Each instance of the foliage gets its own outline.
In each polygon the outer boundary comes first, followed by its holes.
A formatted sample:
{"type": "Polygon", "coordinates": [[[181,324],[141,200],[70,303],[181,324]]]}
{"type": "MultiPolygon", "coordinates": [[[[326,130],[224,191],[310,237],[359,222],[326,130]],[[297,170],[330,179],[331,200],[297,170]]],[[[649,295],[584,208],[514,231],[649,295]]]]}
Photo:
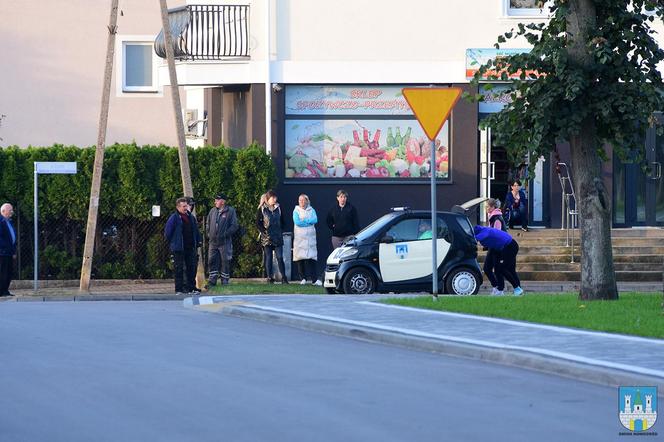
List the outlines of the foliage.
{"type": "MultiPolygon", "coordinates": [[[[530,52],[506,57],[482,66],[473,79],[474,86],[489,72],[488,79],[506,81],[509,74],[517,74],[520,78],[511,83],[511,101],[502,112],[489,116],[482,124],[492,128],[497,137],[497,143],[507,146],[512,162],[516,163],[529,152],[535,158],[555,150],[556,143],[566,141],[581,132],[582,122],[591,116],[596,130],[594,147],[601,158],[606,159],[604,147],[608,142],[623,160],[633,151],[638,159],[643,161],[644,128],[655,123],[653,112],[664,110],[663,82],[656,65],[664,59],[664,52],[653,37],[652,23],[664,17],[664,7],[661,2],[653,0],[595,0],[596,16],[588,17],[574,9],[580,2],[568,0],[555,0],[551,9],[551,19],[546,23],[522,24],[498,37],[496,48],[509,40],[523,36],[532,47],[530,52]],[[569,55],[572,50],[568,20],[574,13],[579,20],[587,20],[591,23],[589,35],[583,43],[589,56],[582,64],[569,55]]],[[[479,100],[480,96],[465,94],[466,98],[479,100]]]]}
{"type": "MultiPolygon", "coordinates": [[[[163,237],[163,228],[166,220],[173,211],[175,200],[182,195],[182,189],[177,148],[162,146],[138,146],[134,144],[117,144],[106,148],[99,209],[100,224],[94,262],[93,276],[107,278],[164,277],[169,275],[167,246],[163,237]],[[152,205],[161,205],[161,216],[153,219],[151,212],[152,205]]],[[[80,148],[73,146],[54,145],[50,147],[32,147],[21,149],[15,146],[0,149],[0,200],[13,203],[16,208],[15,222],[24,226],[19,237],[26,255],[22,263],[24,276],[31,259],[27,254],[32,244],[31,222],[33,218],[33,161],[77,161],[79,172],[75,175],[39,175],[39,219],[42,230],[40,241],[43,252],[40,277],[78,278],[87,218],[90,188],[95,152],[94,147],[80,148]]],[[[224,147],[207,147],[188,150],[199,226],[214,203],[214,194],[223,192],[229,195],[229,203],[236,208],[242,226],[252,233],[236,239],[235,257],[249,256],[235,267],[234,276],[256,276],[260,268],[260,249],[257,244],[253,219],[260,194],[276,184],[276,172],[271,159],[260,146],[253,145],[237,151],[224,147]]]]}

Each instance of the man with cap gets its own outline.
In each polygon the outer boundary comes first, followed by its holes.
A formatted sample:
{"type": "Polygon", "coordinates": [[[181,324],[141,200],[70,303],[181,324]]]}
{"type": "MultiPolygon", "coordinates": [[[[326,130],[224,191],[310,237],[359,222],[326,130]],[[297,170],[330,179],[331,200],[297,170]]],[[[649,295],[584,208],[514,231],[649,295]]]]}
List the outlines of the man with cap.
{"type": "Polygon", "coordinates": [[[209,274],[208,285],[215,286],[219,278],[222,284],[228,284],[230,276],[230,262],[232,259],[232,243],[233,235],[238,231],[239,227],[237,216],[235,209],[227,204],[227,197],[224,193],[220,193],[215,196],[215,206],[210,211],[207,217],[207,225],[206,229],[209,241],[208,258],[209,274]]]}

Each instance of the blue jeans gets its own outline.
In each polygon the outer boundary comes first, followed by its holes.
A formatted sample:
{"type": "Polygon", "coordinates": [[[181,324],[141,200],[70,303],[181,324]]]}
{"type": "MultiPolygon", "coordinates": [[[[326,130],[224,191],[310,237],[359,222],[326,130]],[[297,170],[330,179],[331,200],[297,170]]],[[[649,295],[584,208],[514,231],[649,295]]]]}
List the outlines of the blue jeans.
{"type": "Polygon", "coordinates": [[[281,274],[283,279],[287,279],[285,272],[285,267],[283,259],[283,246],[265,245],[264,248],[264,265],[266,272],[266,277],[272,279],[273,277],[273,262],[272,257],[274,251],[276,254],[279,271],[281,274]]]}

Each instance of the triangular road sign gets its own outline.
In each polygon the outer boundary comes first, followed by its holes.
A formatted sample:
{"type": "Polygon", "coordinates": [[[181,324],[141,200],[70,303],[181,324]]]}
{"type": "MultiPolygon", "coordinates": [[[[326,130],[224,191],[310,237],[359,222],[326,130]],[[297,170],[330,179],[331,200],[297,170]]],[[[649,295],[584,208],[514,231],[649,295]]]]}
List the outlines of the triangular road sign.
{"type": "Polygon", "coordinates": [[[434,140],[445,122],[448,118],[451,111],[459,99],[462,91],[460,88],[403,88],[402,92],[421,126],[430,140],[434,140]]]}

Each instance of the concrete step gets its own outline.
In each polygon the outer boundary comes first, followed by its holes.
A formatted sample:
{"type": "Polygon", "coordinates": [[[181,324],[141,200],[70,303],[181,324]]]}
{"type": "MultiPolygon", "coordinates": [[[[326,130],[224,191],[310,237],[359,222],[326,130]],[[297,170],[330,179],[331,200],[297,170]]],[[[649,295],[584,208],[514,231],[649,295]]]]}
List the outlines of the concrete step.
{"type": "MultiPolygon", "coordinates": [[[[531,255],[527,255],[520,252],[517,257],[517,262],[520,263],[528,262],[535,263],[568,263],[572,260],[569,250],[567,253],[561,254],[531,255]]],[[[614,255],[613,257],[614,263],[647,263],[664,265],[664,259],[663,255],[653,254],[647,255],[614,255]]],[[[478,262],[483,263],[486,252],[482,252],[478,254],[478,262]]],[[[577,262],[581,259],[577,248],[575,251],[574,260],[577,262]]]]}
{"type": "MultiPolygon", "coordinates": [[[[612,237],[612,246],[626,247],[627,246],[639,247],[646,246],[660,246],[664,247],[664,237],[654,237],[650,238],[646,237],[612,237]]],[[[569,243],[565,237],[560,238],[554,237],[546,237],[542,238],[536,237],[527,237],[516,239],[520,247],[541,246],[565,246],[568,242],[571,246],[571,236],[569,241],[569,243]]],[[[579,238],[575,236],[574,241],[575,247],[579,246],[580,242],[579,238]]]]}
{"type": "MultiPolygon", "coordinates": [[[[574,271],[580,271],[580,263],[571,263],[567,262],[557,263],[548,263],[518,262],[518,269],[521,271],[574,271]]],[[[614,267],[615,271],[632,272],[643,272],[647,271],[654,272],[664,272],[664,265],[661,263],[614,263],[614,267]]]]}
{"type": "MultiPolygon", "coordinates": [[[[613,246],[613,256],[620,255],[664,255],[664,246],[613,246]]],[[[570,253],[572,247],[558,246],[519,246],[519,255],[554,255],[570,253]]],[[[575,253],[579,252],[578,243],[575,247],[575,253]]]]}
{"type": "MultiPolygon", "coordinates": [[[[580,281],[580,272],[576,271],[522,271],[517,263],[517,271],[520,279],[527,281],[580,281]]],[[[662,282],[662,271],[646,271],[642,272],[624,271],[616,271],[616,280],[626,282],[662,282]]]]}
{"type": "MultiPolygon", "coordinates": [[[[637,237],[658,238],[664,238],[664,228],[660,228],[636,228],[612,229],[611,234],[612,238],[633,238],[637,237]]],[[[519,241],[519,238],[535,237],[544,238],[565,238],[567,234],[566,230],[546,228],[531,228],[529,232],[522,232],[518,226],[514,229],[509,230],[509,233],[519,241]]],[[[575,237],[579,237],[580,232],[577,228],[575,232],[575,237]]]]}

